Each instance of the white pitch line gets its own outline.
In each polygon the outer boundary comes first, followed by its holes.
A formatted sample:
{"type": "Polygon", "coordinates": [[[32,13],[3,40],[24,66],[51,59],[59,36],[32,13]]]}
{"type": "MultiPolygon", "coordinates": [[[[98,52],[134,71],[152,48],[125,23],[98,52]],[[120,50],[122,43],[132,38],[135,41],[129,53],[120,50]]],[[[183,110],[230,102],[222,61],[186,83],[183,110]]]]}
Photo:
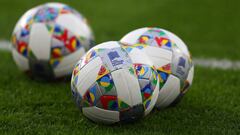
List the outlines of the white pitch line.
{"type": "Polygon", "coordinates": [[[221,59],[221,60],[213,58],[208,59],[200,58],[193,58],[194,65],[202,67],[211,68],[215,69],[215,68],[219,69],[228,70],[228,69],[239,70],[240,68],[240,61],[233,61],[226,59],[221,59]]]}
{"type": "Polygon", "coordinates": [[[11,43],[8,41],[4,40],[0,40],[0,50],[4,50],[9,51],[11,50],[11,43]]]}
{"type": "MultiPolygon", "coordinates": [[[[223,59],[207,58],[208,59],[204,58],[193,58],[194,65],[196,66],[208,68],[219,69],[227,70],[231,69],[236,70],[240,70],[240,61],[232,61],[227,59],[223,59]]],[[[5,40],[0,40],[0,50],[11,51],[11,43],[9,41],[5,40]]]]}

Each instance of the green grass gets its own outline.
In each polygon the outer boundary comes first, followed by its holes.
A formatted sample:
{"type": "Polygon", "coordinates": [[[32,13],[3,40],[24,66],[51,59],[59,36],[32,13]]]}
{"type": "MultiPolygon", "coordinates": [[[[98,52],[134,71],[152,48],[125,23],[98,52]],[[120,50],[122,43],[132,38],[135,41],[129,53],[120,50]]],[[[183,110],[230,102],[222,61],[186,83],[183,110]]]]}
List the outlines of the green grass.
{"type": "Polygon", "coordinates": [[[240,78],[236,75],[240,75],[240,71],[234,71],[212,70],[201,68],[196,68],[194,84],[183,100],[178,106],[161,111],[155,111],[145,118],[133,124],[122,125],[118,124],[113,126],[106,126],[94,123],[85,118],[76,107],[71,97],[70,86],[68,82],[52,83],[43,83],[32,80],[16,69],[16,67],[11,58],[11,54],[1,52],[3,60],[0,61],[1,68],[0,72],[1,76],[0,83],[0,133],[17,134],[33,134],[37,133],[44,134],[104,134],[145,134],[172,134],[176,135],[183,134],[226,134],[235,135],[240,134],[240,108],[239,104],[240,100],[240,93],[238,85],[240,82],[240,78]]]}
{"type": "MultiPolygon", "coordinates": [[[[240,71],[228,70],[215,70],[196,67],[194,82],[190,90],[178,106],[161,111],[154,111],[147,117],[133,124],[108,126],[93,123],[85,118],[75,106],[71,95],[69,82],[50,83],[33,81],[18,70],[12,59],[11,54],[0,51],[0,134],[105,134],[103,135],[112,134],[171,134],[175,135],[198,134],[223,134],[236,135],[240,134],[240,93],[239,89],[240,79],[240,71]]],[[[240,8],[238,7],[240,1],[231,2],[226,0],[203,0],[199,1],[189,0],[154,0],[150,1],[142,0],[121,0],[117,1],[111,0],[73,0],[64,2],[81,11],[89,20],[95,34],[97,43],[99,43],[110,40],[118,40],[125,34],[130,31],[140,27],[151,26],[158,26],[172,31],[181,37],[188,45],[194,57],[207,57],[226,58],[235,60],[240,59],[240,38],[238,38],[240,31],[240,8]]],[[[0,39],[9,39],[14,26],[19,17],[28,9],[43,2],[27,0],[10,0],[12,1],[2,0],[0,3],[0,39]]]]}

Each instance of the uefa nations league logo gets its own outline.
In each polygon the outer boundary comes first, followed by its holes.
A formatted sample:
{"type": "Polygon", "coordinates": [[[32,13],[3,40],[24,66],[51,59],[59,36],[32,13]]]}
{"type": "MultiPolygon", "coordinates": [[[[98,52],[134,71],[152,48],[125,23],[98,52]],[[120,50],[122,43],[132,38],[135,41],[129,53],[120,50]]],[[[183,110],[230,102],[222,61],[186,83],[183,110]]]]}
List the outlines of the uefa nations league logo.
{"type": "Polygon", "coordinates": [[[124,60],[120,57],[117,51],[112,51],[108,53],[108,56],[113,66],[113,67],[123,64],[124,60]]]}

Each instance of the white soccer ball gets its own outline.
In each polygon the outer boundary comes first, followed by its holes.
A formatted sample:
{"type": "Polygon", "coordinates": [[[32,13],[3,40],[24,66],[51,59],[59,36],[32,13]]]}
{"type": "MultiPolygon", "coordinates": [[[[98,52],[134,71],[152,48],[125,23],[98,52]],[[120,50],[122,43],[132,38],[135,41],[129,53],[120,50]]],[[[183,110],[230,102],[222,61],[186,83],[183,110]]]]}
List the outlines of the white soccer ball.
{"type": "Polygon", "coordinates": [[[157,100],[159,89],[159,82],[156,70],[154,66],[142,52],[141,50],[137,49],[129,54],[125,49],[124,45],[114,41],[109,41],[96,46],[87,52],[84,57],[81,58],[75,67],[72,76],[71,87],[73,96],[78,106],[86,117],[96,122],[110,124],[123,121],[124,122],[134,121],[149,113],[153,108],[157,100]]]}
{"type": "Polygon", "coordinates": [[[160,86],[158,98],[156,105],[157,108],[161,109],[169,106],[178,103],[183,96],[188,90],[192,83],[194,71],[194,66],[188,49],[185,43],[178,37],[172,33],[166,30],[158,28],[140,28],[129,33],[122,38],[120,42],[128,44],[131,46],[128,50],[130,50],[133,48],[138,48],[145,52],[153,63],[156,68],[159,74],[160,86]]]}
{"type": "Polygon", "coordinates": [[[84,17],[79,13],[75,10],[68,6],[64,4],[58,3],[48,3],[36,7],[31,9],[24,14],[17,23],[13,32],[12,37],[12,51],[13,57],[18,67],[23,71],[28,73],[33,76],[36,76],[46,78],[58,78],[70,75],[76,62],[81,58],[87,50],[89,50],[90,46],[93,42],[93,34],[84,17]]]}

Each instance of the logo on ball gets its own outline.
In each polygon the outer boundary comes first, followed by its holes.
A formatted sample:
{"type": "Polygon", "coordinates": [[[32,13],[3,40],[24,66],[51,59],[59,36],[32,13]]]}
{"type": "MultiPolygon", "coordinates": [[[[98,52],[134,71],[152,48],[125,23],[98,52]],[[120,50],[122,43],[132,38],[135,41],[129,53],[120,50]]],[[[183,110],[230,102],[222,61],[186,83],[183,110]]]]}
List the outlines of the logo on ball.
{"type": "Polygon", "coordinates": [[[122,59],[119,55],[117,51],[111,51],[113,52],[109,52],[108,55],[109,58],[113,66],[115,67],[115,66],[123,64],[124,60],[122,60],[122,59]]]}

